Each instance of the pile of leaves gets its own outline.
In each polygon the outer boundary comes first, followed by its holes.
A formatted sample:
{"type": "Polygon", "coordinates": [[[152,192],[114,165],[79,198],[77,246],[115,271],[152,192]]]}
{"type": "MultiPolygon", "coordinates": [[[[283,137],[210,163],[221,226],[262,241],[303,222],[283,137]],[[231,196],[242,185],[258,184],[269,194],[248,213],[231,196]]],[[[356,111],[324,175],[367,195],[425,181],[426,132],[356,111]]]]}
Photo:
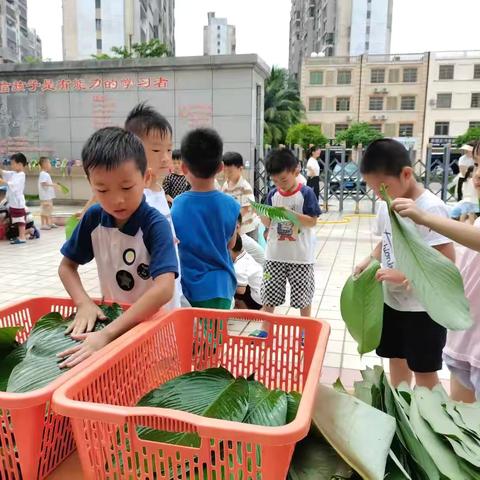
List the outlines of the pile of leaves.
{"type": "MultiPolygon", "coordinates": [[[[0,328],[0,391],[23,393],[35,390],[44,387],[67,370],[58,367],[59,360],[57,354],[79,343],[69,335],[65,335],[65,331],[73,320],[74,316],[64,319],[60,313],[54,311],[44,316],[37,321],[32,329],[28,338],[23,344],[19,344],[14,340],[21,327],[12,327],[0,328]]],[[[123,313],[122,308],[117,304],[100,306],[108,320],[103,321],[97,321],[94,331],[100,330],[123,313]]]]}
{"type": "MultiPolygon", "coordinates": [[[[189,372],[173,379],[148,393],[138,402],[137,406],[146,406],[179,410],[211,418],[234,421],[257,425],[270,426],[282,426],[294,420],[299,406],[301,395],[296,392],[287,393],[281,390],[269,390],[261,383],[252,378],[246,379],[242,377],[235,378],[229,371],[223,368],[210,368],[205,370],[189,372]]],[[[137,431],[140,438],[147,440],[196,447],[200,447],[200,438],[196,433],[181,432],[177,433],[157,430],[146,427],[138,427],[137,431]]]]}
{"type": "MultiPolygon", "coordinates": [[[[355,478],[355,471],[363,478],[378,480],[385,478],[396,480],[480,480],[480,403],[468,404],[452,401],[440,385],[432,390],[421,387],[410,388],[403,384],[397,389],[392,388],[382,368],[376,367],[362,372],[363,380],[355,384],[353,395],[348,394],[338,380],[333,389],[320,385],[313,421],[316,427],[351,468],[350,476],[343,476],[339,478],[355,478]]],[[[316,480],[331,479],[327,476],[317,476],[316,480]]]]}

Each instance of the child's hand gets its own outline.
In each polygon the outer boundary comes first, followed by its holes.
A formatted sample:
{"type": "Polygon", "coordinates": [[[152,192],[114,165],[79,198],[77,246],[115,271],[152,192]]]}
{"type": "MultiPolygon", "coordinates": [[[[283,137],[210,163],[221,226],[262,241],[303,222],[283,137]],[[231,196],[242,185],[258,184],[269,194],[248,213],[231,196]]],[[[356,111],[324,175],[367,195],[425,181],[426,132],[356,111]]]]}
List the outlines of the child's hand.
{"type": "Polygon", "coordinates": [[[72,338],[76,335],[82,334],[86,332],[91,332],[95,325],[96,319],[102,320],[106,320],[106,317],[101,309],[93,302],[89,302],[78,306],[77,312],[73,321],[70,326],[66,329],[65,334],[72,333],[72,338]]]}
{"type": "Polygon", "coordinates": [[[400,216],[409,218],[418,224],[422,224],[423,222],[425,212],[417,207],[415,201],[411,199],[401,198],[396,198],[392,203],[392,207],[400,216]]]}
{"type": "Polygon", "coordinates": [[[354,267],[354,271],[353,273],[355,277],[360,275],[370,264],[372,262],[372,258],[369,256],[363,260],[357,265],[354,267]]]}
{"type": "Polygon", "coordinates": [[[84,333],[77,335],[72,335],[73,340],[83,340],[83,342],[56,355],[60,359],[64,359],[59,365],[60,368],[72,368],[86,359],[109,343],[109,338],[102,329],[101,331],[89,333],[84,333]]]}
{"type": "Polygon", "coordinates": [[[394,269],[389,269],[382,268],[377,271],[376,276],[376,280],[380,282],[386,282],[391,283],[397,285],[403,285],[409,289],[408,281],[403,273],[398,270],[394,269]]]}

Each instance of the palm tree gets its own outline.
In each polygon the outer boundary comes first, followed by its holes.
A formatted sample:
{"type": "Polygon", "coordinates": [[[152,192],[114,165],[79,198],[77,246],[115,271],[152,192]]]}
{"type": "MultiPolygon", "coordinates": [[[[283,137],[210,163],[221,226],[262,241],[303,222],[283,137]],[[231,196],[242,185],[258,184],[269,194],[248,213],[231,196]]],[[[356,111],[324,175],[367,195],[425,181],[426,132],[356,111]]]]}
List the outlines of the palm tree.
{"type": "Polygon", "coordinates": [[[285,142],[288,129],[290,126],[298,123],[303,119],[305,109],[301,101],[298,86],[294,79],[288,75],[288,70],[272,67],[270,75],[265,84],[264,115],[264,143],[275,146],[285,142]]]}

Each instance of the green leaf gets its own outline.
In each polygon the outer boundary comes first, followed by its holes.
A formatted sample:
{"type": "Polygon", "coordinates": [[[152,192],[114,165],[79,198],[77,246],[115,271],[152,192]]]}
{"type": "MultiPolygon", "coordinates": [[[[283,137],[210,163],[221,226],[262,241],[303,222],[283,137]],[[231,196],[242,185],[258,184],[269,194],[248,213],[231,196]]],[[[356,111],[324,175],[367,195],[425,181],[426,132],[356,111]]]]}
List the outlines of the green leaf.
{"type": "Polygon", "coordinates": [[[22,330],[22,327],[2,327],[0,330],[0,360],[2,360],[4,356],[8,355],[18,344],[15,340],[18,332],[22,330]]]}
{"type": "Polygon", "coordinates": [[[337,392],[342,393],[348,394],[348,392],[344,386],[340,378],[337,378],[337,379],[332,386],[337,392]]]}
{"type": "Polygon", "coordinates": [[[348,479],[353,477],[354,473],[352,470],[318,432],[312,429],[307,437],[298,443],[293,456],[288,475],[288,480],[315,480],[348,479]]]}
{"type": "Polygon", "coordinates": [[[247,413],[243,420],[243,423],[267,426],[281,426],[286,424],[287,414],[287,394],[280,390],[269,390],[262,384],[256,381],[252,381],[247,383],[249,390],[248,409],[247,413]]]}
{"type": "MultiPolygon", "coordinates": [[[[248,382],[242,377],[236,379],[226,370],[222,368],[212,368],[207,370],[190,372],[175,378],[148,393],[138,402],[138,406],[146,406],[179,410],[188,412],[207,417],[242,422],[246,415],[249,407],[249,389],[248,382]]],[[[198,447],[200,442],[199,437],[195,434],[184,432],[175,433],[157,430],[144,426],[136,428],[141,439],[198,447]]],[[[285,400],[285,413],[286,411],[286,398],[285,400]]]]}
{"type": "Polygon", "coordinates": [[[392,440],[394,436],[396,427],[394,418],[374,408],[370,407],[360,400],[350,395],[341,393],[320,383],[317,388],[317,394],[312,422],[343,459],[357,472],[364,478],[372,480],[383,480],[385,473],[385,468],[392,440]]]}
{"type": "MultiPolygon", "coordinates": [[[[36,322],[25,344],[25,355],[21,362],[15,365],[8,380],[7,391],[19,393],[32,391],[41,388],[50,383],[67,370],[59,368],[59,360],[56,355],[61,352],[78,344],[70,335],[65,335],[65,331],[70,322],[64,320],[60,313],[53,312],[44,316],[36,322]]],[[[93,331],[98,331],[104,328],[110,321],[97,321],[93,331]]]]}
{"type": "Polygon", "coordinates": [[[67,241],[72,236],[73,232],[80,221],[78,217],[75,215],[73,215],[67,219],[65,226],[65,234],[67,241]]]}
{"type": "Polygon", "coordinates": [[[472,321],[469,310],[469,303],[465,296],[463,281],[458,268],[448,259],[437,250],[427,245],[420,236],[414,227],[409,224],[391,209],[391,201],[384,187],[382,187],[381,192],[383,199],[387,202],[391,221],[393,246],[398,267],[410,282],[416,296],[432,319],[439,324],[450,330],[464,330],[472,327],[472,321]]]}
{"type": "Polygon", "coordinates": [[[380,267],[380,263],[374,259],[370,264],[358,277],[350,276],[344,286],[341,294],[340,303],[340,308],[343,319],[349,332],[358,344],[358,352],[362,355],[374,350],[378,347],[381,337],[383,322],[383,311],[384,305],[382,284],[376,280],[375,276],[377,271],[380,267]]]}
{"type": "Polygon", "coordinates": [[[413,428],[420,441],[423,445],[435,463],[441,473],[447,478],[451,480],[461,480],[463,477],[457,457],[451,449],[447,446],[448,444],[443,441],[442,437],[437,435],[430,427],[420,414],[414,394],[410,406],[410,420],[413,428]]]}
{"type": "Polygon", "coordinates": [[[301,399],[301,394],[297,392],[293,391],[287,394],[287,415],[286,422],[287,424],[295,420],[297,414],[301,399]]]}
{"type": "Polygon", "coordinates": [[[276,207],[255,202],[250,201],[251,206],[256,210],[259,215],[269,218],[271,220],[279,222],[290,222],[298,227],[302,226],[297,216],[283,207],[276,207]]]}
{"type": "Polygon", "coordinates": [[[70,191],[69,188],[65,185],[59,182],[57,182],[57,184],[60,188],[63,194],[67,195],[70,191]]]}
{"type": "Polygon", "coordinates": [[[8,381],[13,369],[24,359],[26,352],[26,348],[25,344],[20,344],[15,347],[9,354],[4,357],[0,363],[0,391],[7,391],[8,381]]]}

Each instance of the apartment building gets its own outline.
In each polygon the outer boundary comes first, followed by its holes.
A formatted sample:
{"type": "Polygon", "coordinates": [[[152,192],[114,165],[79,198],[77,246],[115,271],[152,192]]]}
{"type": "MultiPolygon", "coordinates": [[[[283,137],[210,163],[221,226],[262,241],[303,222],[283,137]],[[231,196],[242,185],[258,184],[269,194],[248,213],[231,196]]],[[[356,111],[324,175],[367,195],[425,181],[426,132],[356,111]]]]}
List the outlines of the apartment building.
{"type": "Polygon", "coordinates": [[[129,47],[134,44],[148,41],[154,39],[158,39],[165,44],[173,54],[175,50],[174,29],[174,12],[175,0],[63,0],[63,54],[64,60],[76,60],[89,59],[92,55],[104,53],[111,54],[111,47],[129,47]]]}
{"type": "Polygon", "coordinates": [[[393,0],[292,0],[290,26],[289,63],[289,72],[298,79],[302,63],[313,54],[323,56],[355,56],[363,54],[388,54],[390,50],[393,0]]]}
{"type": "Polygon", "coordinates": [[[302,68],[301,83],[301,96],[306,109],[308,123],[321,125],[323,131],[326,136],[333,139],[339,132],[346,129],[354,122],[367,122],[386,136],[397,138],[421,152],[423,137],[423,126],[425,111],[428,64],[428,54],[409,54],[407,55],[367,55],[352,57],[318,57],[307,59],[302,68]]]}
{"type": "Polygon", "coordinates": [[[0,0],[0,63],[15,63],[24,61],[30,58],[42,58],[42,45],[39,37],[34,30],[29,29],[27,25],[27,0],[0,0]]]}
{"type": "Polygon", "coordinates": [[[236,53],[236,31],[235,26],[229,25],[226,18],[220,18],[216,17],[214,12],[208,12],[208,25],[204,27],[204,55],[231,55],[236,53]]]}
{"type": "Polygon", "coordinates": [[[461,52],[432,52],[430,58],[427,93],[427,101],[424,131],[424,144],[430,143],[441,146],[452,141],[456,137],[464,133],[471,127],[480,127],[480,51],[463,51],[461,52]]]}

